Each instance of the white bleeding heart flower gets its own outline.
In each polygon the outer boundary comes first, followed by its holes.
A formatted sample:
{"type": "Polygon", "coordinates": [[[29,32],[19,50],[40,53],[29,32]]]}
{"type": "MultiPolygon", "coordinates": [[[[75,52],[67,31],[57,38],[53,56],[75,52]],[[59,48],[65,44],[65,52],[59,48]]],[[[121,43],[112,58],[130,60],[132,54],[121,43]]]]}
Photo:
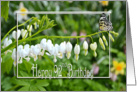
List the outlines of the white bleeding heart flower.
{"type": "MultiPolygon", "coordinates": [[[[7,38],[5,38],[4,43],[3,49],[4,48],[8,46],[12,43],[12,40],[7,38]]],[[[8,50],[3,53],[7,54],[9,52],[13,52],[10,50],[8,50]]]]}
{"type": "Polygon", "coordinates": [[[67,59],[69,59],[71,55],[72,48],[72,44],[69,42],[67,42],[66,47],[66,53],[67,59]]]}
{"type": "Polygon", "coordinates": [[[74,48],[75,58],[77,61],[79,59],[80,47],[77,43],[74,48]]]}
{"type": "Polygon", "coordinates": [[[61,43],[59,47],[59,54],[60,52],[59,58],[61,58],[62,59],[64,54],[66,50],[66,42],[65,41],[61,43]]]}
{"type": "Polygon", "coordinates": [[[19,60],[19,56],[17,59],[16,50],[14,47],[12,54],[12,59],[14,60],[13,64],[14,64],[15,67],[16,65],[19,60]]]}
{"type": "Polygon", "coordinates": [[[95,42],[93,43],[91,43],[90,46],[91,50],[93,50],[93,56],[96,57],[97,55],[96,48],[97,50],[97,43],[95,42]]]}
{"type": "Polygon", "coordinates": [[[31,59],[29,57],[25,58],[27,57],[25,56],[29,56],[30,48],[29,49],[29,44],[26,44],[24,47],[24,49],[22,45],[19,45],[18,48],[18,52],[16,52],[20,55],[18,56],[21,57],[19,63],[22,63],[22,58],[26,59],[28,61],[31,59]]]}
{"type": "Polygon", "coordinates": [[[90,46],[91,50],[95,51],[97,48],[97,43],[95,42],[93,43],[91,43],[90,46]]]}
{"type": "Polygon", "coordinates": [[[85,57],[88,53],[88,45],[87,41],[84,41],[83,46],[83,47],[85,51],[85,57]]]}
{"type": "Polygon", "coordinates": [[[55,47],[54,45],[50,54],[54,56],[54,62],[57,62],[56,56],[58,56],[59,52],[59,45],[57,44],[55,44],[55,47]]]}
{"type": "Polygon", "coordinates": [[[34,55],[34,61],[38,60],[37,59],[37,55],[39,55],[41,50],[40,44],[35,45],[33,48],[32,46],[32,51],[34,55]]]}
{"type": "Polygon", "coordinates": [[[28,34],[27,30],[23,29],[21,31],[22,38],[25,39],[28,35],[28,34]]]}
{"type": "Polygon", "coordinates": [[[41,47],[44,51],[47,50],[47,43],[45,38],[41,40],[40,45],[41,47]]]}
{"type": "Polygon", "coordinates": [[[3,49],[4,48],[8,46],[12,43],[12,40],[7,38],[5,38],[4,43],[3,49]]]}
{"type": "Polygon", "coordinates": [[[28,24],[27,29],[29,33],[29,36],[31,36],[32,26],[33,25],[29,25],[28,24]]]}
{"type": "Polygon", "coordinates": [[[50,41],[52,40],[48,40],[47,43],[46,50],[50,53],[51,53],[53,46],[52,42],[50,41]]]}
{"type": "Polygon", "coordinates": [[[18,32],[14,31],[12,33],[12,37],[16,40],[20,37],[21,31],[19,30],[16,31],[18,32]]]}
{"type": "Polygon", "coordinates": [[[32,30],[32,25],[27,25],[27,29],[30,33],[32,30]]]}

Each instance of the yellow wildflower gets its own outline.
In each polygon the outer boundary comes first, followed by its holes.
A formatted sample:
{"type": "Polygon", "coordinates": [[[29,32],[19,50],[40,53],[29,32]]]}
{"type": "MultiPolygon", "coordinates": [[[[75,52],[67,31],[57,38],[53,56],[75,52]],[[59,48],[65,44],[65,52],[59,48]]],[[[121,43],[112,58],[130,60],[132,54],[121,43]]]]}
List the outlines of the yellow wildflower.
{"type": "Polygon", "coordinates": [[[98,1],[104,6],[108,6],[109,1],[98,1]]]}
{"type": "Polygon", "coordinates": [[[122,61],[122,62],[113,61],[113,68],[112,66],[111,71],[115,73],[116,75],[121,74],[123,75],[124,73],[124,69],[126,68],[126,64],[122,61]]]}

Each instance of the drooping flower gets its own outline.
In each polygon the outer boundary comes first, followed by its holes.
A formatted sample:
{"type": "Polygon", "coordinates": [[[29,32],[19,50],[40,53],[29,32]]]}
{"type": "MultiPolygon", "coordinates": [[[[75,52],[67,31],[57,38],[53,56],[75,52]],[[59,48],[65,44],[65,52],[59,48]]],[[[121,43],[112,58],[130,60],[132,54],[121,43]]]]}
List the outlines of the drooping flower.
{"type": "Polygon", "coordinates": [[[126,68],[126,64],[122,61],[122,62],[113,61],[113,68],[112,66],[111,71],[115,73],[116,75],[121,74],[123,75],[124,73],[124,69],[126,68]]]}
{"type": "Polygon", "coordinates": [[[22,45],[19,45],[18,49],[19,57],[21,57],[19,63],[22,63],[22,60],[23,58],[27,60],[28,62],[30,59],[30,58],[26,56],[28,56],[30,51],[29,44],[26,44],[24,47],[24,49],[22,45]],[[27,57],[27,58],[26,59],[26,57],[27,57]]]}
{"type": "Polygon", "coordinates": [[[66,53],[67,59],[69,59],[71,55],[72,48],[72,44],[69,42],[67,42],[66,47],[66,53]]]}
{"type": "Polygon", "coordinates": [[[79,59],[80,47],[77,43],[74,48],[75,57],[76,61],[79,59]]]}
{"type": "MultiPolygon", "coordinates": [[[[3,49],[4,48],[8,46],[12,43],[12,40],[7,38],[5,38],[4,43],[3,49]]],[[[3,53],[7,54],[9,52],[11,52],[11,50],[8,50],[3,53]]]]}
{"type": "Polygon", "coordinates": [[[103,42],[102,38],[99,38],[99,42],[101,46],[103,49],[104,50],[105,50],[105,46],[103,42]]]}
{"type": "Polygon", "coordinates": [[[31,32],[32,30],[32,25],[28,25],[27,28],[27,30],[31,32]]]}
{"type": "Polygon", "coordinates": [[[21,31],[19,30],[16,31],[18,32],[14,31],[12,33],[12,37],[16,40],[20,37],[21,31]]]}
{"type": "Polygon", "coordinates": [[[85,57],[88,53],[88,45],[87,41],[84,41],[83,46],[83,47],[85,51],[85,57]]]}
{"type": "Polygon", "coordinates": [[[53,41],[49,40],[48,39],[46,48],[49,53],[51,53],[53,46],[52,42],[53,41]]]}
{"type": "Polygon", "coordinates": [[[108,6],[109,2],[110,1],[99,1],[102,5],[103,6],[108,6]]]}
{"type": "Polygon", "coordinates": [[[110,39],[114,42],[114,39],[110,33],[108,35],[110,39]]]}
{"type": "Polygon", "coordinates": [[[47,50],[47,43],[45,38],[41,40],[40,45],[43,50],[42,53],[42,57],[44,54],[45,50],[47,50]]]}
{"type": "Polygon", "coordinates": [[[112,32],[115,37],[119,36],[119,33],[117,33],[114,31],[112,32]]]}
{"type": "Polygon", "coordinates": [[[66,50],[66,42],[65,41],[61,43],[59,47],[59,55],[60,53],[59,58],[63,59],[61,58],[65,57],[63,56],[66,50]]]}
{"type": "Polygon", "coordinates": [[[91,43],[90,46],[91,50],[95,51],[97,48],[97,43],[95,42],[93,43],[91,43]]]}
{"type": "Polygon", "coordinates": [[[18,21],[22,21],[23,19],[26,20],[27,18],[27,14],[26,13],[28,12],[27,8],[25,8],[22,2],[21,2],[19,6],[19,10],[15,11],[15,13],[18,13],[18,21]]]}
{"type": "Polygon", "coordinates": [[[102,37],[104,42],[107,47],[108,45],[108,43],[105,36],[103,35],[102,37]]]}
{"type": "Polygon", "coordinates": [[[41,50],[40,44],[36,44],[35,46],[32,46],[32,50],[34,57],[33,56],[35,62],[37,59],[37,55],[39,55],[41,50]]]}
{"type": "Polygon", "coordinates": [[[57,62],[56,56],[58,56],[59,50],[59,45],[57,44],[56,43],[54,47],[53,45],[53,47],[50,54],[54,56],[54,62],[57,62]]]}
{"type": "Polygon", "coordinates": [[[27,30],[23,29],[21,31],[22,38],[25,39],[28,35],[28,34],[27,30]]]}
{"type": "Polygon", "coordinates": [[[5,38],[4,43],[3,49],[4,48],[8,46],[12,43],[12,40],[7,38],[5,38]]]}
{"type": "Polygon", "coordinates": [[[15,67],[16,65],[19,60],[19,55],[17,59],[16,48],[14,48],[12,54],[12,58],[14,61],[13,63],[15,67]]]}
{"type": "Polygon", "coordinates": [[[97,43],[95,42],[93,43],[91,43],[90,46],[91,50],[93,50],[93,56],[96,57],[97,55],[96,51],[97,47],[97,43]]]}
{"type": "Polygon", "coordinates": [[[31,36],[32,26],[33,25],[29,25],[28,24],[27,29],[29,33],[29,36],[31,36]]]}

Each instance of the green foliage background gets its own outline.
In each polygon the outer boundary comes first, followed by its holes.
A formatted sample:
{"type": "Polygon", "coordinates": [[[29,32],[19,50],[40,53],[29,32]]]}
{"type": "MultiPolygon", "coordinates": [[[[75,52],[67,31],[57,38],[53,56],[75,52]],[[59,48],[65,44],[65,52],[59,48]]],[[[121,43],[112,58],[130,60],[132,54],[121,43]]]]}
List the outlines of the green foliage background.
{"type": "MultiPolygon", "coordinates": [[[[2,90],[7,91],[7,90],[12,91],[18,90],[23,91],[46,91],[44,90],[51,91],[105,91],[121,91],[126,90],[126,74],[124,75],[119,75],[117,81],[113,82],[112,80],[108,79],[17,79],[16,76],[14,77],[13,65],[13,61],[11,57],[12,53],[8,53],[6,56],[4,53],[1,53],[2,60],[1,67],[1,86],[2,90]]],[[[115,42],[111,43],[111,63],[113,58],[119,62],[122,61],[126,62],[125,48],[126,44],[126,2],[114,1],[110,1],[108,6],[102,6],[99,2],[95,1],[75,1],[71,2],[65,1],[58,2],[54,1],[46,2],[48,1],[24,1],[24,6],[30,11],[59,11],[57,10],[64,11],[100,11],[111,10],[112,12],[111,17],[111,21],[113,25],[113,29],[114,31],[119,33],[119,37],[115,38],[115,42]]],[[[98,27],[98,23],[100,16],[101,15],[48,15],[49,18],[56,21],[55,22],[56,26],[50,29],[46,30],[45,30],[36,36],[45,35],[50,35],[67,36],[71,35],[72,32],[76,31],[79,36],[80,32],[84,32],[87,34],[91,34],[97,32],[99,28],[98,27]]],[[[69,63],[73,64],[74,67],[79,67],[80,65],[83,69],[86,65],[87,68],[91,68],[93,64],[100,60],[101,58],[108,57],[108,47],[106,51],[104,51],[101,49],[100,45],[98,45],[98,47],[97,51],[98,55],[95,59],[92,55],[92,51],[90,49],[88,55],[85,57],[83,53],[81,48],[81,52],[78,62],[75,61],[73,51],[71,57],[68,61],[65,57],[63,60],[59,59],[58,60],[57,65],[59,65],[63,62],[69,64],[69,63]]],[[[1,18],[1,38],[3,38],[6,33],[13,27],[16,25],[16,18],[14,14],[14,11],[18,10],[20,2],[18,1],[10,1],[9,4],[9,12],[7,7],[6,11],[7,9],[8,13],[3,13],[2,14],[3,18],[1,18]],[[8,14],[8,18],[6,15],[8,14]]],[[[54,65],[53,61],[53,57],[49,57],[45,55],[43,57],[39,57],[39,58],[35,63],[32,58],[29,62],[25,61],[25,59],[21,65],[19,65],[19,76],[29,76],[31,73],[31,68],[32,64],[38,64],[39,69],[51,69],[54,65]]],[[[100,69],[99,74],[96,76],[108,76],[108,58],[104,60],[98,65],[100,69]]],[[[54,43],[59,43],[65,40],[67,41],[70,39],[52,39],[54,43]]],[[[29,19],[33,16],[35,16],[40,19],[44,16],[39,14],[35,15],[31,14],[33,15],[28,15],[29,19]]],[[[39,40],[32,41],[31,44],[35,44],[39,43],[42,39],[37,39],[39,40]]],[[[94,42],[95,40],[98,44],[98,36],[94,36],[94,42]]],[[[72,40],[71,41],[73,45],[74,46],[76,42],[76,39],[72,40]]],[[[83,42],[79,40],[79,45],[80,43],[82,49],[82,45],[83,42]]],[[[108,40],[107,34],[104,34],[106,37],[108,40]]],[[[12,38],[10,34],[8,38],[12,38]]],[[[8,6],[8,3],[6,3],[6,6],[8,6]]],[[[35,33],[36,30],[32,32],[35,33]]],[[[25,43],[29,43],[31,42],[27,42],[25,43]]],[[[86,39],[89,40],[90,42],[90,39],[86,39]]],[[[62,73],[65,74],[65,72],[62,73]]]]}

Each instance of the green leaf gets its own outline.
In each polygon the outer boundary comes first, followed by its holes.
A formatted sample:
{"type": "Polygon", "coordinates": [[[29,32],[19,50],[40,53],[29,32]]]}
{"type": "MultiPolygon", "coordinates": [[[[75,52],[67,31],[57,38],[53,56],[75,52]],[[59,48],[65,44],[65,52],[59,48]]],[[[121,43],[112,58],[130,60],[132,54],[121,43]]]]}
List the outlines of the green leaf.
{"type": "Polygon", "coordinates": [[[1,15],[7,22],[8,17],[9,7],[9,1],[1,1],[1,15]]]}
{"type": "Polygon", "coordinates": [[[39,86],[36,87],[41,91],[45,91],[47,90],[43,87],[39,86]]]}
{"type": "Polygon", "coordinates": [[[3,57],[3,62],[1,64],[1,68],[3,73],[7,72],[8,75],[10,71],[11,71],[13,63],[13,61],[11,57],[11,53],[9,53],[3,57]]]}
{"type": "Polygon", "coordinates": [[[25,87],[21,87],[18,91],[29,91],[30,86],[23,86],[25,87]]]}
{"type": "Polygon", "coordinates": [[[45,80],[38,80],[36,84],[34,85],[38,86],[42,86],[46,87],[50,84],[45,80]]]}
{"type": "Polygon", "coordinates": [[[32,66],[32,64],[31,63],[24,60],[25,68],[27,69],[28,73],[30,73],[32,66]]]}
{"type": "Polygon", "coordinates": [[[10,77],[3,76],[5,77],[1,79],[1,85],[4,90],[8,90],[8,89],[12,88],[12,83],[8,81],[12,80],[11,79],[10,77]]]}
{"type": "Polygon", "coordinates": [[[27,80],[21,79],[16,79],[14,76],[11,81],[13,84],[16,84],[24,86],[25,84],[25,86],[29,86],[30,84],[27,80]]]}

